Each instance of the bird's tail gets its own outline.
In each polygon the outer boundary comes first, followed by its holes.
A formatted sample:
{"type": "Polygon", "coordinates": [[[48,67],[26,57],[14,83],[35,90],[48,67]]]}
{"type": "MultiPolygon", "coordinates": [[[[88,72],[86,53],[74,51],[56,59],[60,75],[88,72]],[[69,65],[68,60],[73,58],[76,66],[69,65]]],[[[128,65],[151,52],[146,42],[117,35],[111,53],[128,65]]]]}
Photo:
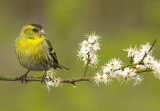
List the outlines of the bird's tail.
{"type": "Polygon", "coordinates": [[[61,65],[57,64],[52,67],[55,69],[59,68],[60,69],[64,69],[69,70],[69,69],[61,65]]]}

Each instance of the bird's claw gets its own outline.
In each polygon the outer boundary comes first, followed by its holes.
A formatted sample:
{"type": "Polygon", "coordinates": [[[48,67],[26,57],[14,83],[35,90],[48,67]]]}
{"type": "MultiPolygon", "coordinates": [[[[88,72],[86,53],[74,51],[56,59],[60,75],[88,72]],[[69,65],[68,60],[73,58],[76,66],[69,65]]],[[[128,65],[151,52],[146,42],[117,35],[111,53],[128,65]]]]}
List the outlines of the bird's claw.
{"type": "Polygon", "coordinates": [[[41,81],[41,85],[43,82],[45,85],[46,75],[47,74],[44,74],[41,81]]]}
{"type": "Polygon", "coordinates": [[[27,76],[26,74],[23,75],[19,77],[21,78],[19,78],[22,82],[22,84],[24,80],[27,84],[28,81],[26,80],[27,76]]]}

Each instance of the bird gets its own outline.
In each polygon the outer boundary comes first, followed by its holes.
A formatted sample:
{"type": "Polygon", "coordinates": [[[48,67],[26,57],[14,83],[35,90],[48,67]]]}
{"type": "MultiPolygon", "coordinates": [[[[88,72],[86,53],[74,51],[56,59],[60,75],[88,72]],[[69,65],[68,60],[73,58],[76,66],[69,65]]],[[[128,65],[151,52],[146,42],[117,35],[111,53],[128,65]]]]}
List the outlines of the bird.
{"type": "Polygon", "coordinates": [[[69,70],[69,69],[59,64],[56,53],[53,48],[51,43],[44,35],[46,34],[41,24],[37,23],[32,23],[28,25],[27,25],[22,28],[20,32],[20,36],[15,40],[15,50],[19,63],[25,68],[29,70],[19,78],[22,82],[25,81],[27,82],[26,77],[27,79],[27,74],[31,71],[45,71],[44,76],[43,74],[42,81],[40,82],[45,82],[45,80],[46,72],[52,68],[56,69],[58,69],[56,68],[69,70]]]}

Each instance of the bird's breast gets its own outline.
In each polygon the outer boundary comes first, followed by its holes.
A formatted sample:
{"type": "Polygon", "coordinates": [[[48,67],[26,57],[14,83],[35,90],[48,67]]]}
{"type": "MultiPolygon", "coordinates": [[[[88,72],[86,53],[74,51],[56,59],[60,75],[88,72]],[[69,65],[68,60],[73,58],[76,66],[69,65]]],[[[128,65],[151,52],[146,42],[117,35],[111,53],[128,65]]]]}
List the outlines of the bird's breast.
{"type": "Polygon", "coordinates": [[[36,70],[44,70],[50,67],[51,66],[46,66],[48,65],[47,61],[50,61],[48,55],[48,47],[45,41],[44,42],[44,38],[40,38],[35,40],[33,39],[21,39],[20,37],[20,40],[17,40],[16,45],[16,53],[20,62],[22,66],[26,67],[27,69],[36,70]]]}

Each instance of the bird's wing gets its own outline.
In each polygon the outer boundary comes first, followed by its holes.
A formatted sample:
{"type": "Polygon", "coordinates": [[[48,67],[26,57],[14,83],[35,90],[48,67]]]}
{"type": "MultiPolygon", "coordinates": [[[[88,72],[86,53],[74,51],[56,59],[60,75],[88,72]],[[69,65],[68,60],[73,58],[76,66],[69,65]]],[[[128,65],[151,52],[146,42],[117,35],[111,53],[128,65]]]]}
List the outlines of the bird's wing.
{"type": "Polygon", "coordinates": [[[65,67],[58,64],[58,60],[55,52],[53,49],[51,42],[47,39],[45,39],[47,43],[49,48],[49,52],[51,56],[53,59],[53,68],[56,69],[58,68],[63,69],[69,70],[69,69],[65,67]]]}
{"type": "Polygon", "coordinates": [[[49,52],[55,63],[58,65],[58,60],[55,52],[50,41],[46,38],[45,39],[46,43],[47,42],[49,48],[49,52]]]}

